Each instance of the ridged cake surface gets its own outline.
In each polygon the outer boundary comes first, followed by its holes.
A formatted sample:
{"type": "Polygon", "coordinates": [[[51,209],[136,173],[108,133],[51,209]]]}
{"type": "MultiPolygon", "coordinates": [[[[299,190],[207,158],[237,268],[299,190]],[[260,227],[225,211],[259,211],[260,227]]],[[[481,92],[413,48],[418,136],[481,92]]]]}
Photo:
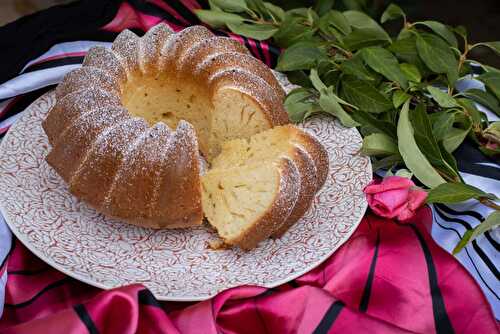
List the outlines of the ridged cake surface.
{"type": "MultiPolygon", "coordinates": [[[[110,49],[98,46],[90,49],[81,68],[68,73],[56,89],[56,104],[44,121],[43,126],[52,148],[46,160],[67,183],[71,192],[104,214],[141,226],[156,228],[174,228],[198,225],[203,221],[199,159],[199,151],[210,162],[219,154],[223,142],[237,138],[248,138],[257,133],[289,122],[283,107],[284,92],[268,68],[250,55],[247,49],[231,39],[216,36],[204,27],[196,26],[174,33],[164,24],[158,24],[141,37],[127,30],[119,34],[110,49]]],[[[292,170],[285,178],[296,179],[297,169],[309,168],[293,162],[282,163],[274,176],[282,175],[284,170],[292,170]]]]}

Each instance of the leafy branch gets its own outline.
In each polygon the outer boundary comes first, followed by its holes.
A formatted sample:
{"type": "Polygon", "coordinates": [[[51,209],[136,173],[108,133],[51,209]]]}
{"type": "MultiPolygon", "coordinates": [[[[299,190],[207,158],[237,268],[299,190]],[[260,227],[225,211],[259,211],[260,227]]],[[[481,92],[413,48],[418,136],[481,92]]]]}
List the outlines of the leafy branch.
{"type": "Polygon", "coordinates": [[[290,92],[284,102],[292,122],[299,122],[317,113],[326,113],[336,117],[345,127],[358,127],[364,138],[361,152],[372,157],[374,169],[406,166],[421,183],[429,189],[428,203],[453,203],[474,199],[495,210],[486,221],[468,234],[457,247],[457,251],[478,233],[499,224],[499,212],[498,198],[464,183],[459,173],[453,152],[469,137],[485,155],[500,156],[500,122],[489,123],[485,114],[476,107],[477,102],[500,116],[500,70],[468,59],[470,51],[476,48],[487,48],[500,55],[500,41],[473,43],[469,41],[466,29],[462,27],[450,27],[436,21],[411,22],[401,8],[393,4],[389,5],[382,15],[380,21],[401,20],[402,26],[397,36],[390,36],[380,24],[362,11],[365,1],[343,1],[348,10],[338,11],[333,0],[318,0],[313,8],[295,8],[287,11],[263,0],[209,0],[210,10],[199,10],[195,12],[201,20],[216,28],[226,27],[235,33],[259,40],[272,38],[273,43],[285,49],[278,59],[277,70],[287,73],[289,80],[301,87],[290,92]],[[485,90],[471,89],[460,92],[455,88],[458,81],[473,74],[472,68],[475,64],[481,66],[485,73],[475,77],[485,85],[485,90]]]}

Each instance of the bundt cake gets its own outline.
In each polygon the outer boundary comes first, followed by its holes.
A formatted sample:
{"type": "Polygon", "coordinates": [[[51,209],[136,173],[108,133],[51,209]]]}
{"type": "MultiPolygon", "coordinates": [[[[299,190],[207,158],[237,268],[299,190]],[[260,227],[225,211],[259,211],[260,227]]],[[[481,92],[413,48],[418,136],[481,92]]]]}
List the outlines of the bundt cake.
{"type": "Polygon", "coordinates": [[[71,193],[104,214],[140,226],[155,228],[174,228],[200,225],[205,214],[227,243],[250,248],[264,238],[282,233],[307,210],[314,194],[326,177],[327,165],[324,150],[315,139],[292,126],[278,127],[289,122],[282,103],[285,93],[267,66],[251,56],[246,48],[232,39],[216,36],[203,26],[192,26],[174,34],[165,24],[158,24],[141,37],[127,30],[119,34],[110,49],[99,46],[91,48],[84,59],[83,66],[67,74],[56,88],[56,103],[42,124],[52,148],[45,159],[68,185],[71,193]],[[238,189],[240,177],[249,186],[234,193],[249,208],[259,206],[253,214],[246,213],[237,222],[246,232],[235,232],[237,227],[221,227],[228,222],[226,214],[218,211],[226,196],[234,196],[231,187],[238,189]],[[229,162],[234,151],[231,147],[241,142],[251,152],[267,162],[259,167],[248,153],[241,162],[229,162]],[[200,176],[200,153],[214,168],[204,176],[200,176]],[[274,141],[272,153],[257,147],[264,145],[266,140],[274,141]],[[228,189],[208,190],[221,181],[228,189]],[[209,191],[214,202],[207,200],[209,191]],[[218,222],[215,216],[225,220],[218,222]]]}

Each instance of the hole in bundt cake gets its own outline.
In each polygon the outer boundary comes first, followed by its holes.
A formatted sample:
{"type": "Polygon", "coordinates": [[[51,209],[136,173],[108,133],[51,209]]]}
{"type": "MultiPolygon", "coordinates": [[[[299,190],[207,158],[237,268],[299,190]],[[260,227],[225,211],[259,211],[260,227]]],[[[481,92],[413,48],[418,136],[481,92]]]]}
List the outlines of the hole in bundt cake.
{"type": "Polygon", "coordinates": [[[126,82],[123,87],[122,102],[125,108],[134,116],[143,117],[151,126],[158,122],[165,122],[170,128],[175,128],[180,120],[186,120],[194,126],[197,134],[200,151],[210,161],[220,150],[221,143],[227,140],[241,137],[246,138],[258,132],[268,129],[270,125],[257,102],[247,95],[233,88],[219,89],[212,95],[213,90],[207,82],[195,83],[192,78],[164,75],[156,77],[138,75],[132,79],[126,82]],[[182,88],[176,86],[182,81],[182,88]]]}

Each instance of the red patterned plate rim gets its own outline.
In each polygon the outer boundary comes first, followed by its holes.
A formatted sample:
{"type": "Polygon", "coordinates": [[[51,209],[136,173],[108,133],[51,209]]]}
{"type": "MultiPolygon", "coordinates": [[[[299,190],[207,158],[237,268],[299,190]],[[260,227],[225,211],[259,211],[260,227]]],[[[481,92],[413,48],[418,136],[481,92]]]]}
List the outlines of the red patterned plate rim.
{"type": "Polygon", "coordinates": [[[272,288],[297,278],[322,263],[352,235],[366,211],[367,205],[362,189],[371,180],[372,172],[369,159],[358,154],[362,140],[356,129],[346,129],[328,116],[314,117],[300,127],[317,136],[328,151],[330,159],[329,177],[307,214],[279,240],[268,240],[249,253],[238,249],[213,251],[206,248],[206,242],[215,236],[207,227],[181,231],[155,231],[140,228],[107,219],[70,195],[61,178],[46,164],[44,157],[48,150],[48,143],[41,127],[41,121],[54,102],[54,92],[49,92],[40,97],[25,110],[24,114],[11,128],[0,144],[0,211],[14,234],[31,252],[56,269],[87,284],[106,289],[133,283],[143,283],[161,300],[182,301],[205,300],[228,288],[243,285],[256,285],[272,288]]]}

